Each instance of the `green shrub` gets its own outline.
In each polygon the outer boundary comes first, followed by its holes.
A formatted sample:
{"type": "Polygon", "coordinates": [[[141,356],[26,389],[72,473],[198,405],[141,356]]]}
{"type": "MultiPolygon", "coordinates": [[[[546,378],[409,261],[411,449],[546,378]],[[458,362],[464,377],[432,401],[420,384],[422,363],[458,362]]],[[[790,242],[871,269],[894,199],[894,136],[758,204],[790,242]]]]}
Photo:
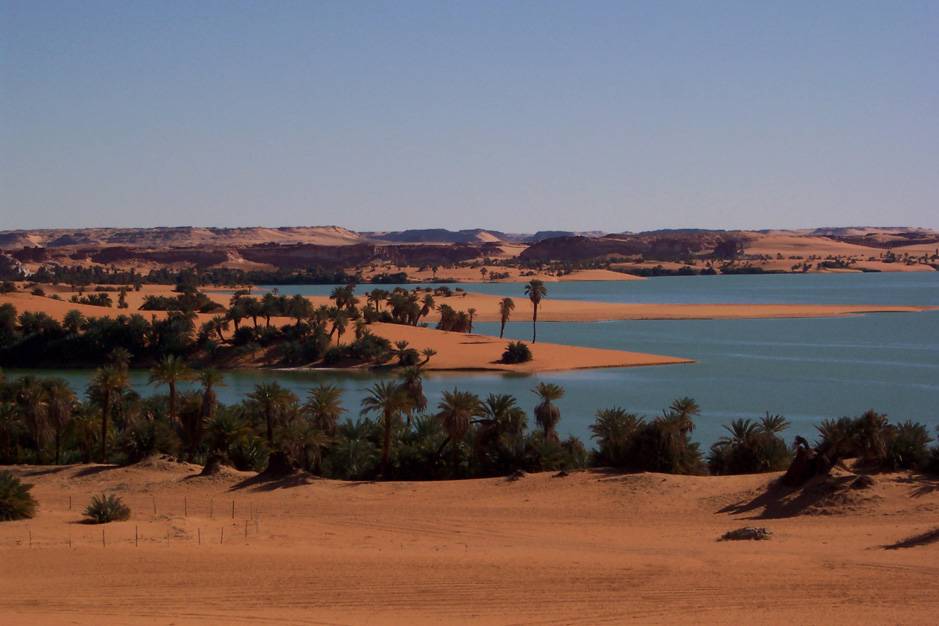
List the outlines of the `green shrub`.
{"type": "Polygon", "coordinates": [[[31,518],[34,516],[37,505],[36,501],[29,492],[32,486],[24,484],[9,471],[0,471],[0,521],[8,521],[31,518]]]}
{"type": "Polygon", "coordinates": [[[524,363],[532,360],[532,353],[528,345],[520,341],[515,341],[509,343],[502,355],[502,362],[508,364],[524,363]]]}
{"type": "Polygon", "coordinates": [[[96,524],[109,523],[115,521],[123,521],[129,519],[130,515],[130,509],[125,505],[120,497],[115,495],[103,495],[99,496],[93,496],[90,503],[83,513],[87,519],[86,523],[96,524]]]}

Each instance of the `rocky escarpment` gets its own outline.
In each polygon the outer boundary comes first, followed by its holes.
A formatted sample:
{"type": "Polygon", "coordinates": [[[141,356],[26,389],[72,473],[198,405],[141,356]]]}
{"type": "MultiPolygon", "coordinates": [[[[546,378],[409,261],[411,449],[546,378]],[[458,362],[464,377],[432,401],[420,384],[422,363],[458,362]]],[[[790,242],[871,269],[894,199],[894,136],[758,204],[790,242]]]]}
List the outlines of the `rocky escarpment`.
{"type": "Polygon", "coordinates": [[[653,231],[645,233],[608,235],[603,237],[590,237],[580,236],[551,238],[535,243],[521,253],[520,258],[527,261],[545,262],[550,261],[581,261],[605,257],[630,257],[641,256],[646,259],[669,261],[679,261],[703,254],[725,257],[735,256],[746,242],[746,238],[742,233],[718,231],[653,231]]]}

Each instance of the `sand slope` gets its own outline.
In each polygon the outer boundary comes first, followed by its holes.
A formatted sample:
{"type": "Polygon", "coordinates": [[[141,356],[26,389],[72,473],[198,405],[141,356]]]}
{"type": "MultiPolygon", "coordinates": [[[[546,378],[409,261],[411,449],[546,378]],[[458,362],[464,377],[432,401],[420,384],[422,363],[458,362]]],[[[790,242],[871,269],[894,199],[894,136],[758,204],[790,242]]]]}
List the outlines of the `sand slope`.
{"type": "Polygon", "coordinates": [[[880,547],[936,526],[939,519],[939,483],[902,474],[877,475],[874,488],[842,505],[811,499],[783,510],[760,499],[771,476],[683,477],[652,474],[623,475],[588,472],[560,478],[538,473],[513,482],[500,478],[457,482],[365,484],[315,480],[232,490],[246,475],[210,479],[193,477],[199,468],[158,461],[134,467],[13,468],[33,483],[42,507],[36,520],[0,524],[0,620],[5,624],[226,624],[653,623],[881,623],[932,624],[939,609],[939,543],[892,551],[880,547]],[[77,524],[80,506],[100,491],[120,493],[133,508],[133,519],[105,527],[107,547],[101,545],[101,528],[77,524]],[[717,542],[722,532],[745,525],[768,526],[774,537],[765,542],[717,542]]]}

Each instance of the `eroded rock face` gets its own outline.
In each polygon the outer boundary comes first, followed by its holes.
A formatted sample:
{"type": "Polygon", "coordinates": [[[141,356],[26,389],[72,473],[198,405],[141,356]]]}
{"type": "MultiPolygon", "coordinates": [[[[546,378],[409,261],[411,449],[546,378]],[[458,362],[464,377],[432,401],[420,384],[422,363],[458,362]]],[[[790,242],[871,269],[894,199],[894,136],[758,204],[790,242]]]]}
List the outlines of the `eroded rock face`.
{"type": "Polygon", "coordinates": [[[726,532],[721,536],[720,541],[755,540],[768,540],[772,535],[771,531],[764,527],[744,527],[726,532]]]}

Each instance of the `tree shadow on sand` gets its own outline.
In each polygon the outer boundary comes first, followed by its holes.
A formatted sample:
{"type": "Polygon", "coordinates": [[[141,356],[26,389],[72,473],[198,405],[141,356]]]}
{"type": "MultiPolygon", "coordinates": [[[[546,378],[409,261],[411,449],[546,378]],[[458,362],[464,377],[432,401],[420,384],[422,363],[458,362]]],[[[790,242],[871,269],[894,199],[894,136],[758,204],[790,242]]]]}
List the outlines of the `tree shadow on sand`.
{"type": "Polygon", "coordinates": [[[104,472],[116,470],[123,467],[119,465],[93,465],[81,469],[75,473],[74,478],[79,478],[97,475],[104,472]]]}
{"type": "Polygon", "coordinates": [[[939,526],[929,531],[915,535],[888,545],[880,546],[886,550],[892,550],[916,547],[939,542],[939,526]]]}
{"type": "Polygon", "coordinates": [[[247,490],[258,492],[274,491],[280,489],[285,489],[304,486],[312,484],[321,479],[320,478],[307,472],[297,471],[285,476],[273,476],[262,473],[239,482],[229,488],[230,492],[234,491],[247,490]]]}
{"type": "Polygon", "coordinates": [[[898,478],[897,482],[905,483],[913,485],[912,497],[917,498],[925,496],[935,492],[939,492],[939,477],[920,475],[907,478],[898,478]]]}
{"type": "Polygon", "coordinates": [[[778,481],[771,482],[764,491],[752,499],[739,501],[721,508],[718,512],[734,515],[755,514],[745,519],[776,519],[808,514],[828,513],[840,508],[853,506],[866,497],[859,495],[860,491],[870,486],[870,478],[853,475],[843,476],[821,476],[813,479],[803,486],[794,488],[783,485],[778,481]]]}

